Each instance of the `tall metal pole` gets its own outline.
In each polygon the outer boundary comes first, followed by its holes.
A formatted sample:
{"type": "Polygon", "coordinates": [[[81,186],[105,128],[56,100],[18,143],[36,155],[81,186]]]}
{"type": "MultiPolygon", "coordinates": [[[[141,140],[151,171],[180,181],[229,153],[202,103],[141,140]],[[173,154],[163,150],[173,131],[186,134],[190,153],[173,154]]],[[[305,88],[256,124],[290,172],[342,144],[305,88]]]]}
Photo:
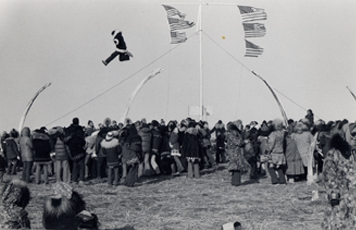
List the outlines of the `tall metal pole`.
{"type": "Polygon", "coordinates": [[[199,46],[200,64],[200,101],[199,105],[200,115],[200,120],[203,120],[204,115],[203,100],[203,81],[202,62],[202,1],[200,0],[199,7],[199,22],[198,26],[199,34],[199,46]]]}

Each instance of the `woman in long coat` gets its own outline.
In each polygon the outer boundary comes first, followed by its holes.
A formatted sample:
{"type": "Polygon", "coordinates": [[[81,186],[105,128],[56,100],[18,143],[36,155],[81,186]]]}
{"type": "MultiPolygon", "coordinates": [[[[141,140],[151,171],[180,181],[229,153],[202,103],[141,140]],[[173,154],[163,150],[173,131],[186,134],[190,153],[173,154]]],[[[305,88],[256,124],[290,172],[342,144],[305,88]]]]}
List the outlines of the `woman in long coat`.
{"type": "Polygon", "coordinates": [[[243,151],[244,143],[243,139],[241,135],[241,132],[234,123],[229,122],[227,125],[227,130],[225,134],[226,148],[226,155],[228,163],[228,171],[232,173],[232,177],[231,182],[232,185],[237,186],[241,184],[241,175],[249,171],[250,169],[250,165],[244,157],[243,151]]]}
{"type": "MultiPolygon", "coordinates": [[[[287,165],[286,174],[290,183],[293,183],[298,176],[304,175],[305,172],[302,160],[300,156],[299,151],[295,142],[296,141],[291,138],[291,133],[289,133],[288,134],[285,141],[286,143],[286,148],[285,153],[287,165]]],[[[291,128],[287,130],[291,130],[291,132],[292,132],[293,128],[291,128]]],[[[294,126],[291,123],[290,126],[294,126]]]]}
{"type": "Polygon", "coordinates": [[[330,145],[331,148],[325,157],[323,172],[323,183],[325,187],[330,205],[327,211],[326,211],[324,220],[322,224],[322,229],[355,229],[356,217],[356,174],[354,173],[356,169],[356,163],[355,159],[356,155],[356,124],[352,122],[349,126],[349,134],[345,133],[337,133],[331,138],[330,145]],[[350,135],[348,138],[344,136],[350,135]]]}
{"type": "Polygon", "coordinates": [[[22,180],[26,182],[26,183],[30,183],[30,178],[31,170],[33,163],[33,146],[32,141],[30,138],[30,130],[28,127],[24,127],[21,132],[21,136],[19,142],[19,144],[23,165],[22,180]]]}
{"type": "Polygon", "coordinates": [[[300,121],[296,124],[295,131],[291,136],[291,137],[295,142],[303,162],[305,174],[304,175],[304,176],[306,180],[308,161],[309,163],[309,156],[311,145],[313,141],[314,138],[309,129],[307,125],[300,121]]]}
{"type": "Polygon", "coordinates": [[[268,170],[271,177],[272,183],[273,184],[285,184],[286,182],[284,171],[285,170],[286,160],[284,152],[285,131],[283,129],[283,121],[279,119],[275,119],[274,121],[273,119],[273,125],[274,131],[269,135],[267,143],[267,149],[270,155],[270,159],[268,162],[268,170]],[[277,178],[277,174],[278,172],[278,176],[277,178]]]}

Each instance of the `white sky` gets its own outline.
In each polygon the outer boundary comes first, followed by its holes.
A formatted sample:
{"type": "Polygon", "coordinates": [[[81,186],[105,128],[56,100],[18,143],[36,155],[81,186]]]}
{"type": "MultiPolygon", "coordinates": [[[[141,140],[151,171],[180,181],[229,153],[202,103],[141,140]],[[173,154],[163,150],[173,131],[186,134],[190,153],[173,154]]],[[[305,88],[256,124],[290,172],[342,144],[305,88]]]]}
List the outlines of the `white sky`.
{"type": "MultiPolygon", "coordinates": [[[[195,27],[186,30],[189,40],[166,55],[162,56],[177,45],[171,45],[166,13],[161,5],[168,4],[187,14],[186,20],[197,22],[198,12],[198,1],[108,0],[99,1],[89,0],[48,0],[44,1],[24,0],[1,0],[0,5],[0,96],[0,131],[7,131],[17,127],[28,102],[40,87],[49,82],[51,86],[39,95],[28,115],[25,125],[33,129],[43,126],[69,125],[73,117],[79,117],[83,126],[90,118],[96,125],[108,117],[119,121],[123,114],[129,97],[139,82],[157,68],[163,68],[164,72],[149,81],[139,93],[131,106],[129,117],[134,120],[145,118],[149,121],[153,119],[178,120],[188,117],[188,106],[199,105],[199,42],[195,27]],[[134,58],[128,62],[113,61],[106,67],[100,62],[112,53],[114,49],[111,34],[112,29],[121,29],[129,50],[134,54],[134,58]],[[133,77],[79,109],[58,120],[62,116],[84,104],[132,75],[133,77]]],[[[335,1],[331,0],[291,0],[281,1],[243,0],[239,1],[225,0],[223,5],[212,5],[218,1],[209,0],[210,5],[203,5],[202,12],[203,44],[202,42],[204,86],[204,105],[213,107],[213,114],[207,119],[212,126],[219,118],[225,122],[240,119],[247,123],[253,120],[260,121],[281,117],[277,104],[266,86],[239,63],[260,74],[275,88],[304,108],[313,110],[316,117],[327,121],[346,118],[355,121],[356,103],[345,87],[347,86],[356,93],[356,26],[356,2],[352,0],[335,1]],[[263,55],[257,58],[244,58],[244,40],[240,14],[236,5],[245,5],[265,9],[268,18],[264,22],[267,32],[265,37],[248,39],[265,49],[263,55]]],[[[305,116],[305,111],[282,95],[278,94],[286,110],[288,117],[297,120],[305,116]]]]}

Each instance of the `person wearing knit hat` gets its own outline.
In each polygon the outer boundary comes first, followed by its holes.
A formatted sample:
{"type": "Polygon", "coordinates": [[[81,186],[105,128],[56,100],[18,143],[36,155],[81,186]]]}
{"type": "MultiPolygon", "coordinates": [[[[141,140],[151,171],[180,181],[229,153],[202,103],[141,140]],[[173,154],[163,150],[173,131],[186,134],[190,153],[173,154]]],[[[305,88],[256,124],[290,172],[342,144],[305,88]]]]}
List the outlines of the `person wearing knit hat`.
{"type": "Polygon", "coordinates": [[[30,229],[31,227],[30,221],[28,217],[28,213],[25,209],[30,201],[30,192],[25,182],[18,180],[13,180],[7,183],[6,183],[2,190],[0,198],[0,229],[30,229]]]}
{"type": "Polygon", "coordinates": [[[122,31],[118,30],[114,30],[111,34],[112,34],[114,43],[115,43],[116,49],[105,61],[103,60],[102,59],[102,63],[106,66],[114,59],[118,56],[119,56],[119,61],[126,61],[131,59],[129,58],[134,56],[128,51],[127,52],[127,47],[122,34],[122,31]]]}
{"type": "Polygon", "coordinates": [[[341,129],[340,132],[336,132],[330,139],[330,149],[325,156],[323,171],[322,184],[325,188],[329,204],[324,216],[324,220],[322,224],[322,229],[355,229],[355,225],[356,203],[354,202],[356,199],[356,178],[355,174],[356,164],[355,160],[356,150],[356,125],[353,123],[348,124],[348,130],[341,129]],[[348,132],[350,136],[350,139],[346,140],[344,132],[348,132]]]}

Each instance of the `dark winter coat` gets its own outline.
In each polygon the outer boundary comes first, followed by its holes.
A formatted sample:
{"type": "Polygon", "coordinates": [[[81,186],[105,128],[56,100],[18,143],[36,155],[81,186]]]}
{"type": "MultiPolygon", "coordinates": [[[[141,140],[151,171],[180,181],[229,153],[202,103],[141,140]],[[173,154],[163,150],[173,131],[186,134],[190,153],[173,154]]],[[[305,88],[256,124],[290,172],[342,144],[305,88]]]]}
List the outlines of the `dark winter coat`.
{"type": "Polygon", "coordinates": [[[17,158],[20,154],[18,148],[18,146],[14,138],[13,137],[9,137],[5,139],[5,146],[3,150],[5,155],[8,160],[12,160],[17,158]]]}
{"type": "Polygon", "coordinates": [[[200,159],[200,140],[198,132],[199,131],[195,128],[188,128],[186,131],[184,138],[182,147],[182,151],[185,157],[189,159],[200,159]]]}
{"type": "Polygon", "coordinates": [[[152,133],[149,127],[142,127],[139,131],[138,133],[141,138],[142,142],[142,152],[145,153],[150,153],[151,151],[151,147],[152,133]]]}
{"type": "Polygon", "coordinates": [[[69,149],[70,155],[73,161],[78,161],[85,157],[85,150],[84,148],[86,143],[84,137],[85,136],[81,136],[75,133],[74,132],[66,143],[68,145],[69,149]]]}
{"type": "Polygon", "coordinates": [[[180,150],[179,137],[178,133],[172,132],[170,136],[170,137],[169,141],[172,147],[170,148],[173,150],[178,150],[178,151],[180,150]]]}
{"type": "Polygon", "coordinates": [[[130,125],[128,128],[128,135],[124,144],[126,149],[124,149],[123,154],[123,161],[127,164],[134,164],[138,162],[140,156],[141,159],[142,153],[142,142],[141,138],[137,133],[136,127],[134,125],[130,125]]]}
{"type": "Polygon", "coordinates": [[[160,152],[160,149],[162,138],[161,132],[155,129],[153,129],[152,132],[152,151],[157,154],[161,153],[160,152]]]}
{"type": "Polygon", "coordinates": [[[49,162],[51,161],[50,152],[51,154],[52,150],[50,142],[50,138],[47,134],[40,131],[34,131],[36,132],[32,135],[32,139],[34,154],[34,162],[43,162],[41,163],[49,162]]]}

